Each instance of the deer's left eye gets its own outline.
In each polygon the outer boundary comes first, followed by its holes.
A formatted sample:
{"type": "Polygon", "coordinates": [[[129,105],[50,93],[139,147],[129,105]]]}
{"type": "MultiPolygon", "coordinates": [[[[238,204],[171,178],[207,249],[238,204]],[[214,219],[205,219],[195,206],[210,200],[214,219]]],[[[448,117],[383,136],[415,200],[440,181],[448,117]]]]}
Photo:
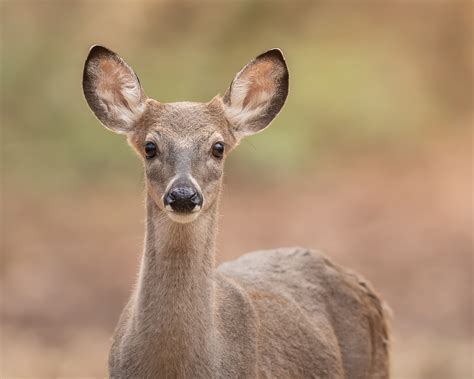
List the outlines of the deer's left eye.
{"type": "Polygon", "coordinates": [[[156,156],[157,152],[157,147],[155,143],[153,142],[146,142],[145,145],[144,150],[145,148],[145,154],[147,159],[150,159],[156,156]]]}
{"type": "Polygon", "coordinates": [[[212,150],[212,155],[216,158],[220,159],[223,157],[224,151],[224,144],[221,142],[217,142],[213,145],[212,150]]]}

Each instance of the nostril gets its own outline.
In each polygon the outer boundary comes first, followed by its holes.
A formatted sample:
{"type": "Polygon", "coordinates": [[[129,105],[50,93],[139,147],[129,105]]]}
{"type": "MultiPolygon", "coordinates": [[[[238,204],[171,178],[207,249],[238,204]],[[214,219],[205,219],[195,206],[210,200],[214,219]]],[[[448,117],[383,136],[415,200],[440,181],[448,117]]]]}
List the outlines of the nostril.
{"type": "Polygon", "coordinates": [[[170,191],[170,193],[169,191],[165,197],[165,205],[169,205],[173,204],[176,200],[176,198],[174,194],[170,191]]]}
{"type": "Polygon", "coordinates": [[[191,202],[195,205],[201,205],[202,203],[202,199],[200,195],[196,192],[195,192],[191,198],[191,202]]]}

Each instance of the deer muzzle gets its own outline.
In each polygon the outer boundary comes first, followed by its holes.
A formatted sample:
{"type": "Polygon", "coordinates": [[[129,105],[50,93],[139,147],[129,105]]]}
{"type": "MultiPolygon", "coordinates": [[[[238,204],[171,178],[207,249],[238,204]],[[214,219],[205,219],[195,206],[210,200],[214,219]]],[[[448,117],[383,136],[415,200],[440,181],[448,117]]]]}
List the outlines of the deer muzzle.
{"type": "Polygon", "coordinates": [[[185,214],[199,211],[202,208],[203,198],[199,191],[193,186],[189,185],[175,185],[167,192],[163,198],[164,205],[166,210],[185,214]]]}

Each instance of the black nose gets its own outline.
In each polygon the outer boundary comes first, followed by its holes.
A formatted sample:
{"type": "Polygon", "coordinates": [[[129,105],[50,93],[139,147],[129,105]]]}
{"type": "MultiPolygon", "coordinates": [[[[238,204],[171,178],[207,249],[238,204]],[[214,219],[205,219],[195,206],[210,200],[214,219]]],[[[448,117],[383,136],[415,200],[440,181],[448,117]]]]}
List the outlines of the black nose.
{"type": "Polygon", "coordinates": [[[195,188],[191,187],[177,187],[170,189],[164,198],[164,205],[167,206],[169,205],[174,211],[182,213],[189,213],[194,210],[196,206],[201,206],[203,201],[201,196],[195,188]]]}

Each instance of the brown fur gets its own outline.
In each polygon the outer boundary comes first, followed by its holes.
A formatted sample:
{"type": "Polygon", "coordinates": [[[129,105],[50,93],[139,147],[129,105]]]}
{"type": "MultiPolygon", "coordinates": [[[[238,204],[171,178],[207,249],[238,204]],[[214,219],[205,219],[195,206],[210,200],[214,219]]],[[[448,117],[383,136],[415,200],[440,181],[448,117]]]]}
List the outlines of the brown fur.
{"type": "MultiPolygon", "coordinates": [[[[247,118],[248,124],[233,124],[226,111],[235,95],[231,87],[223,98],[217,97],[208,103],[180,103],[164,104],[145,98],[143,110],[138,102],[132,112],[140,116],[131,123],[119,121],[120,113],[108,112],[98,88],[96,67],[105,59],[124,68],[129,68],[119,57],[105,48],[93,48],[85,66],[84,85],[86,98],[99,119],[110,129],[126,133],[130,144],[143,160],[147,189],[145,246],[136,287],[120,318],[113,341],[109,361],[110,377],[115,378],[380,378],[389,378],[388,331],[382,303],[370,285],[360,277],[343,269],[318,252],[300,248],[286,248],[251,253],[215,268],[215,242],[217,230],[218,201],[222,185],[223,162],[210,155],[212,144],[219,140],[225,144],[225,156],[238,144],[241,135],[257,132],[267,126],[283,105],[288,88],[288,76],[281,52],[273,50],[256,58],[238,74],[233,84],[244,78],[251,81],[237,103],[244,104],[250,96],[260,113],[247,118]],[[178,219],[163,207],[163,194],[175,177],[191,178],[200,187],[204,200],[203,207],[194,219],[178,219]],[[154,159],[146,159],[143,145],[150,140],[156,144],[159,152],[154,159]],[[263,90],[271,96],[260,101],[256,93],[263,90]]],[[[142,99],[143,90],[137,87],[136,99],[142,99]]],[[[125,70],[131,76],[125,80],[133,83],[133,72],[125,70]]],[[[103,71],[117,72],[115,67],[103,71]]]]}

